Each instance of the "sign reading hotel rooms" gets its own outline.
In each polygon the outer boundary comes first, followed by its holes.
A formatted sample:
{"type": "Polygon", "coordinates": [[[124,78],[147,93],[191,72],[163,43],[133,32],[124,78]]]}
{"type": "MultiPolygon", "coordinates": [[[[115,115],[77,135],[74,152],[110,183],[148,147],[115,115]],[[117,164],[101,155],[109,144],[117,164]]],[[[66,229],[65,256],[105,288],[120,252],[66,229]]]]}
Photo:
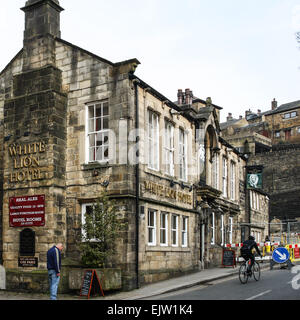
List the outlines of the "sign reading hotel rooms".
{"type": "Polygon", "coordinates": [[[45,195],[36,195],[34,196],[12,197],[9,200],[9,221],[10,227],[35,226],[45,226],[45,195]]]}
{"type": "Polygon", "coordinates": [[[9,155],[12,160],[13,166],[13,170],[9,175],[8,179],[10,183],[14,183],[45,179],[45,172],[41,172],[40,159],[41,154],[45,153],[46,149],[46,144],[42,141],[25,144],[13,144],[8,147],[9,155]]]}

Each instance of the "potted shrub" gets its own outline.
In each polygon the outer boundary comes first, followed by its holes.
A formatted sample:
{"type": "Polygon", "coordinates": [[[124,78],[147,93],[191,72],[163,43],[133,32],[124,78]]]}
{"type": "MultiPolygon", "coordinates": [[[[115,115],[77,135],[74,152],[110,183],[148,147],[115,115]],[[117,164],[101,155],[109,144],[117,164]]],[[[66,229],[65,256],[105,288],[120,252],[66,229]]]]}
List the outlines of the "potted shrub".
{"type": "Polygon", "coordinates": [[[81,264],[84,268],[77,277],[81,279],[84,273],[84,269],[96,269],[98,277],[102,279],[102,285],[104,290],[121,288],[121,269],[112,268],[113,264],[113,259],[116,253],[116,242],[120,235],[127,225],[119,214],[118,209],[114,200],[110,200],[105,191],[104,191],[97,200],[97,202],[85,213],[82,225],[82,232],[81,239],[79,246],[81,253],[81,264]]]}

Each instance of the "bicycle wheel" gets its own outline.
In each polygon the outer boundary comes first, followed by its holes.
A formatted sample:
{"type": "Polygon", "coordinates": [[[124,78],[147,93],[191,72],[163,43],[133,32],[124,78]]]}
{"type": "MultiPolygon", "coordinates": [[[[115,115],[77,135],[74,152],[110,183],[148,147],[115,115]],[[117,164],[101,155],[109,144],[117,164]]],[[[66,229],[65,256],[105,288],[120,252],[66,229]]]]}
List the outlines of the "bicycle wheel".
{"type": "Polygon", "coordinates": [[[252,268],[252,272],[255,280],[258,281],[260,280],[260,267],[258,263],[256,262],[255,262],[252,268]]]}
{"type": "Polygon", "coordinates": [[[240,267],[239,272],[239,278],[241,283],[243,284],[247,283],[248,279],[247,268],[247,266],[245,262],[243,262],[240,267]]]}

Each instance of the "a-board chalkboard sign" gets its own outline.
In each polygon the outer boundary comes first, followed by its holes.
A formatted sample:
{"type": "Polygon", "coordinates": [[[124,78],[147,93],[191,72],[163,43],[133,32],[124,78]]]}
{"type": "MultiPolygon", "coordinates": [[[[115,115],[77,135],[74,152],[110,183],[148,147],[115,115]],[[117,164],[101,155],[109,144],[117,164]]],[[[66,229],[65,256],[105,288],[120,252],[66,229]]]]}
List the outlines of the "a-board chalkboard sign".
{"type": "Polygon", "coordinates": [[[95,269],[88,269],[90,270],[85,270],[85,272],[83,278],[80,292],[80,296],[87,296],[89,300],[89,298],[91,294],[94,295],[100,292],[102,293],[102,296],[104,296],[103,290],[97,274],[95,269]]]}
{"type": "Polygon", "coordinates": [[[234,250],[224,249],[223,248],[222,259],[222,266],[225,267],[230,266],[235,267],[236,265],[235,252],[234,250]]]}

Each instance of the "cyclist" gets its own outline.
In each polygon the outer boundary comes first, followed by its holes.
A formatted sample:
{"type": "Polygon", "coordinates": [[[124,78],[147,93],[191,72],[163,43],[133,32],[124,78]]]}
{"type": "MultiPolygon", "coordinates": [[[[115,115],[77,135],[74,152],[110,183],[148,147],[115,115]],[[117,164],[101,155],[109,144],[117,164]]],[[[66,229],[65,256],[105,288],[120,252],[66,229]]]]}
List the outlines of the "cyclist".
{"type": "Polygon", "coordinates": [[[262,257],[261,253],[257,245],[254,237],[250,235],[248,239],[249,240],[244,241],[242,246],[241,249],[241,256],[246,260],[250,259],[251,263],[250,264],[250,268],[247,270],[248,274],[251,274],[252,267],[255,261],[255,258],[253,252],[252,254],[252,250],[254,247],[256,251],[260,257],[262,257]]]}

